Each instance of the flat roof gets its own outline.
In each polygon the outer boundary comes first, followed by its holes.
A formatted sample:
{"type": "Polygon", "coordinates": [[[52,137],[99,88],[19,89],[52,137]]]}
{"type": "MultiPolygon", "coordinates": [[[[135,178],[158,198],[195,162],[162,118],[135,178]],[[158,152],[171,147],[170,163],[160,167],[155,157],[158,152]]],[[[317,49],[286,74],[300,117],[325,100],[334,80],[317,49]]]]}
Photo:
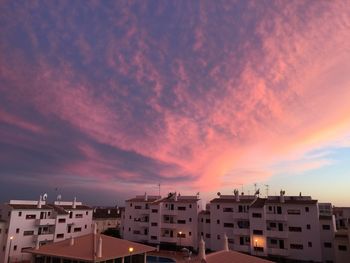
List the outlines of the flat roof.
{"type": "Polygon", "coordinates": [[[90,261],[100,262],[112,259],[125,257],[130,255],[129,248],[132,247],[133,251],[132,255],[141,254],[152,251],[156,250],[156,248],[137,243],[122,239],[112,237],[101,234],[95,234],[96,244],[96,249],[97,249],[100,236],[102,239],[102,257],[93,257],[94,238],[94,234],[89,234],[74,238],[74,245],[70,245],[70,238],[62,241],[41,246],[37,251],[35,248],[29,249],[25,249],[24,252],[31,253],[35,255],[52,256],[62,258],[75,260],[90,261]]]}

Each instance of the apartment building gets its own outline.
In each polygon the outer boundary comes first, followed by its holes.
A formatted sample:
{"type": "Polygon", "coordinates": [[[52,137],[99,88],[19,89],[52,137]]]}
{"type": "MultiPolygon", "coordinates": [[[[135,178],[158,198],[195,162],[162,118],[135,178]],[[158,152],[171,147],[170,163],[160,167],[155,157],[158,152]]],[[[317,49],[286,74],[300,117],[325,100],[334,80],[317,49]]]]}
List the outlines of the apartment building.
{"type": "Polygon", "coordinates": [[[333,213],[335,217],[336,223],[336,228],[339,230],[344,229],[348,229],[348,225],[350,224],[350,207],[334,207],[333,209],[333,213]]]}
{"type": "MultiPolygon", "coordinates": [[[[234,195],[220,195],[211,201],[209,210],[199,214],[199,230],[209,248],[216,251],[222,249],[220,240],[227,234],[228,240],[228,244],[230,249],[251,254],[257,256],[276,258],[283,258],[304,261],[309,261],[322,262],[321,232],[322,227],[325,227],[324,231],[332,231],[332,226],[328,226],[330,222],[326,220],[320,227],[319,214],[319,210],[317,201],[308,196],[285,196],[282,190],[280,196],[270,196],[266,198],[260,198],[257,196],[250,196],[240,195],[236,189],[234,195]]],[[[334,261],[334,256],[331,252],[329,261],[334,261]]],[[[328,237],[324,232],[323,237],[328,237]]]]}
{"type": "Polygon", "coordinates": [[[102,233],[108,229],[119,229],[121,224],[121,216],[120,209],[117,207],[98,207],[93,209],[93,223],[95,223],[97,227],[97,233],[102,233]]]}
{"type": "Polygon", "coordinates": [[[147,194],[126,200],[125,210],[123,211],[122,222],[122,234],[124,238],[129,240],[159,245],[183,246],[197,248],[198,230],[198,214],[202,208],[200,203],[199,195],[191,196],[182,196],[176,193],[170,193],[167,197],[162,198],[159,196],[148,196],[147,194]]]}
{"type": "Polygon", "coordinates": [[[0,234],[0,252],[0,263],[9,262],[17,262],[30,259],[30,255],[26,253],[22,253],[23,249],[35,247],[39,247],[44,244],[61,241],[71,237],[76,237],[87,234],[91,232],[92,218],[92,209],[78,201],[69,202],[57,201],[52,204],[47,204],[45,198],[40,197],[39,201],[12,200],[7,204],[0,206],[0,214],[2,222],[0,224],[1,233],[0,234]]]}
{"type": "Polygon", "coordinates": [[[333,208],[331,203],[318,203],[319,211],[320,232],[321,238],[321,248],[322,258],[323,262],[337,262],[335,252],[336,248],[334,243],[336,230],[335,218],[333,214],[333,208]]]}

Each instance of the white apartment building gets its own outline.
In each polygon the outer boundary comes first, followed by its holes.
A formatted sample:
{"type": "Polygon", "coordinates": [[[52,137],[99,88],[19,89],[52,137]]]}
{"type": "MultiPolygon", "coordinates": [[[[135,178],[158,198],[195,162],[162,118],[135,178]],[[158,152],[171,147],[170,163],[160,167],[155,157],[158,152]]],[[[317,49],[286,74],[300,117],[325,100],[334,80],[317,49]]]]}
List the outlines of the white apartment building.
{"type": "Polygon", "coordinates": [[[102,233],[107,230],[110,229],[119,229],[121,224],[121,216],[120,209],[115,207],[98,207],[93,209],[93,223],[95,223],[97,227],[97,233],[102,233]]]}
{"type": "Polygon", "coordinates": [[[192,196],[184,196],[174,193],[170,193],[167,197],[162,198],[159,196],[147,196],[147,194],[130,199],[126,201],[125,209],[122,216],[122,232],[123,238],[133,241],[148,243],[158,245],[184,246],[188,247],[197,248],[198,236],[198,214],[201,209],[200,199],[198,195],[192,196]]]}
{"type": "Polygon", "coordinates": [[[0,230],[0,263],[11,262],[17,262],[30,259],[30,255],[26,253],[22,253],[22,249],[29,248],[38,247],[44,244],[54,242],[61,241],[71,237],[76,237],[91,233],[92,217],[92,209],[75,200],[72,202],[57,201],[52,204],[47,204],[42,197],[37,201],[12,200],[7,204],[0,206],[0,230]]]}
{"type": "Polygon", "coordinates": [[[270,196],[267,198],[260,198],[256,196],[250,196],[240,195],[236,189],[235,195],[220,195],[211,201],[207,210],[203,211],[199,214],[199,235],[203,236],[207,248],[217,251],[222,249],[222,238],[227,235],[230,249],[251,254],[251,255],[274,258],[291,259],[301,261],[326,262],[347,262],[345,261],[336,261],[334,247],[335,223],[330,204],[320,204],[322,212],[320,215],[317,201],[308,196],[285,196],[281,190],[281,196],[270,196]]]}

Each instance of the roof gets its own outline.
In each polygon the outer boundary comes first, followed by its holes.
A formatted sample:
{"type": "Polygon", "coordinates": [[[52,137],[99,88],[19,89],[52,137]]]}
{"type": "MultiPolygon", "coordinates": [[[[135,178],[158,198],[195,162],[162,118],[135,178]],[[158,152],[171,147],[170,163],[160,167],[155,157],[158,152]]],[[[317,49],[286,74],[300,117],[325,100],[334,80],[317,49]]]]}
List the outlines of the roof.
{"type": "Polygon", "coordinates": [[[265,198],[258,198],[249,206],[252,208],[261,208],[265,206],[266,200],[265,198]]]}
{"type": "Polygon", "coordinates": [[[199,263],[219,263],[217,262],[224,263],[230,263],[234,262],[245,263],[271,263],[272,261],[267,260],[252,256],[242,253],[230,250],[228,251],[224,250],[212,253],[206,255],[206,259],[202,260],[198,258],[196,258],[188,262],[194,263],[198,262],[199,263]]]}
{"type": "Polygon", "coordinates": [[[67,211],[63,208],[61,206],[55,205],[50,205],[55,212],[59,215],[64,215],[68,214],[68,211],[67,211]]]}
{"type": "Polygon", "coordinates": [[[92,208],[88,206],[84,205],[76,205],[76,206],[74,209],[72,205],[59,205],[57,206],[64,208],[62,209],[75,210],[92,210],[92,208]]]}
{"type": "Polygon", "coordinates": [[[95,210],[94,208],[93,217],[95,219],[101,219],[116,218],[120,218],[120,212],[119,208],[96,208],[95,210]]]}
{"type": "Polygon", "coordinates": [[[21,210],[36,210],[38,209],[49,210],[53,209],[48,205],[42,205],[41,208],[38,208],[37,205],[25,204],[8,204],[8,207],[9,205],[12,209],[21,210]]]}
{"type": "Polygon", "coordinates": [[[238,201],[234,200],[236,199],[230,198],[215,198],[211,200],[210,203],[240,203],[249,204],[255,200],[252,199],[241,199],[238,201]]]}
{"type": "Polygon", "coordinates": [[[147,201],[143,198],[139,197],[135,197],[137,198],[132,198],[125,201],[126,202],[138,202],[151,203],[157,200],[157,198],[148,198],[147,201]]]}
{"type": "MultiPolygon", "coordinates": [[[[70,246],[70,240],[68,239],[62,241],[41,246],[38,250],[33,248],[24,250],[25,252],[40,255],[52,256],[69,259],[87,261],[94,261],[92,250],[93,252],[93,234],[86,234],[88,235],[81,236],[74,239],[74,245],[70,246]]],[[[102,257],[94,259],[97,262],[99,262],[131,255],[130,254],[129,251],[130,246],[134,249],[132,255],[140,254],[152,251],[154,251],[156,248],[129,241],[108,236],[101,234],[96,234],[96,245],[100,237],[102,238],[102,257]]]]}

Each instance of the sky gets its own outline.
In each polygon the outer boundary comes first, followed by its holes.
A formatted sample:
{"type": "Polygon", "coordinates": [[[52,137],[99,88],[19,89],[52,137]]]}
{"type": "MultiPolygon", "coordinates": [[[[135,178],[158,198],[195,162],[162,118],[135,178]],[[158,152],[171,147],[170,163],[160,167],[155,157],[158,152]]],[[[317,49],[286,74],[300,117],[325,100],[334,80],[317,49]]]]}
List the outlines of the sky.
{"type": "Polygon", "coordinates": [[[176,191],[184,195],[199,193],[205,201],[215,197],[217,192],[230,195],[235,187],[252,195],[255,182],[265,196],[267,184],[270,194],[278,194],[282,188],[289,195],[311,195],[320,201],[342,206],[350,206],[350,10],[350,1],[184,1],[8,1],[0,0],[0,200],[4,202],[10,199],[37,199],[40,194],[47,193],[52,201],[60,193],[64,199],[77,199],[93,205],[124,205],[124,200],[138,194],[158,194],[158,183],[163,195],[170,191],[176,191]]]}

